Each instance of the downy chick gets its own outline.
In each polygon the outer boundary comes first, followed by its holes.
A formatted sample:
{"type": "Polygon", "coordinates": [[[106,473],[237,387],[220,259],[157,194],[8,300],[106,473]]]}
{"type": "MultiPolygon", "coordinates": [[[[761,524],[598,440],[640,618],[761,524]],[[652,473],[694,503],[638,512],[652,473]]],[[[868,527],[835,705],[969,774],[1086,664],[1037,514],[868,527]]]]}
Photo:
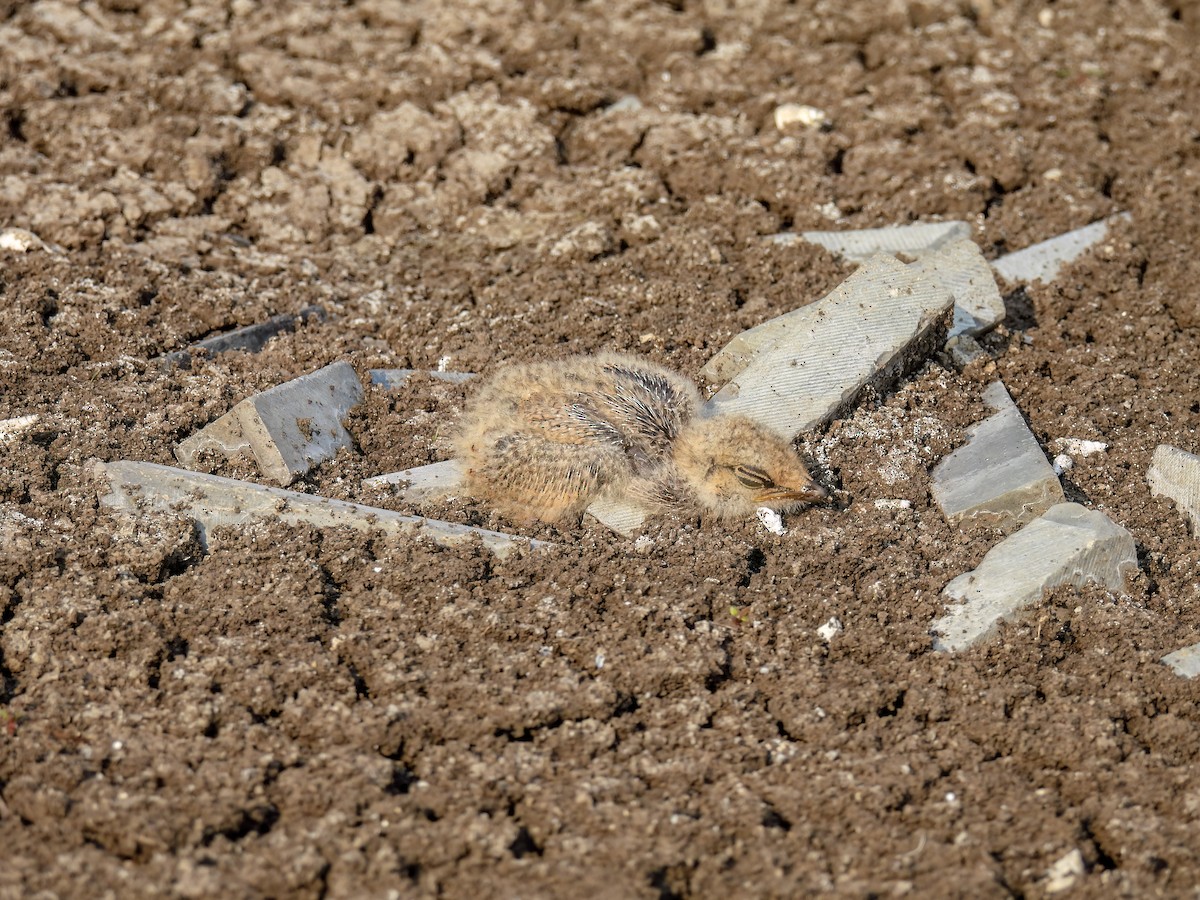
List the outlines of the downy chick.
{"type": "Polygon", "coordinates": [[[653,507],[699,507],[726,518],[744,515],[763,505],[783,512],[828,496],[816,485],[789,444],[753,421],[739,416],[697,417],[703,401],[690,380],[636,356],[608,353],[541,363],[518,364],[499,371],[473,398],[455,441],[457,454],[466,466],[468,491],[518,521],[578,519],[591,502],[601,496],[630,496],[653,507]]]}

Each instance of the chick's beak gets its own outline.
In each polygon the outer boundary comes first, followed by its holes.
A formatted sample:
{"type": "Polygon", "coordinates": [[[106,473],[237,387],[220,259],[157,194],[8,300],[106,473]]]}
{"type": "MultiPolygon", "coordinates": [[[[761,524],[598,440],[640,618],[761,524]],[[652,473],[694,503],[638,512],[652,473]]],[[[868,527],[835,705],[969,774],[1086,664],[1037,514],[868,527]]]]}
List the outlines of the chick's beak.
{"type": "Polygon", "coordinates": [[[772,489],[764,490],[755,495],[755,502],[762,503],[797,500],[813,503],[820,503],[829,500],[829,492],[822,486],[814,482],[811,482],[799,489],[794,489],[777,487],[772,489]]]}

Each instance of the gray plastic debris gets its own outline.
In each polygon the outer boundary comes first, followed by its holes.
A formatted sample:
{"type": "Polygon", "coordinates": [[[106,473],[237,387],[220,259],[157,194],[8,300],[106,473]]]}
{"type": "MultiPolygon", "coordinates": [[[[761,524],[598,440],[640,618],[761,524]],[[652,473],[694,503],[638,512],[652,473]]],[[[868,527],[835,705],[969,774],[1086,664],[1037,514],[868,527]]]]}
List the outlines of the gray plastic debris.
{"type": "Polygon", "coordinates": [[[1188,678],[1193,678],[1200,674],[1200,642],[1177,650],[1162,657],[1162,661],[1166,664],[1178,675],[1188,678]]]}
{"type": "Polygon", "coordinates": [[[850,408],[868,385],[883,389],[943,344],[953,298],[941,284],[883,254],[873,257],[823,299],[737,335],[701,371],[708,379],[729,382],[705,405],[704,414],[731,413],[749,415],[788,440],[850,408]]]}
{"type": "Polygon", "coordinates": [[[1004,319],[1006,310],[991,267],[976,244],[968,238],[957,238],[932,251],[924,254],[911,265],[921,271],[928,272],[939,278],[955,299],[954,319],[949,331],[950,338],[960,335],[979,335],[989,330],[1004,319]]]}
{"type": "Polygon", "coordinates": [[[990,635],[1001,620],[1012,618],[1040,599],[1044,590],[1063,584],[1082,585],[1095,580],[1115,592],[1123,592],[1125,575],[1137,569],[1136,551],[1131,534],[1102,514],[1073,503],[1061,503],[990,550],[975,570],[956,577],[941,592],[948,601],[947,614],[933,624],[935,650],[958,651],[971,646],[990,635]]]}
{"type": "Polygon", "coordinates": [[[1047,283],[1053,280],[1063,266],[1075,260],[1091,247],[1104,239],[1111,223],[1131,218],[1129,213],[1122,213],[1003,256],[993,262],[994,270],[1008,280],[1032,282],[1039,279],[1047,283]]]}
{"type": "Polygon", "coordinates": [[[947,221],[845,231],[812,231],[771,235],[768,239],[781,244],[793,244],[801,240],[819,245],[850,260],[862,262],[879,253],[901,253],[916,255],[934,250],[953,240],[970,236],[970,225],[961,221],[947,221]]]}
{"type": "Polygon", "coordinates": [[[1001,381],[995,381],[983,392],[983,399],[997,413],[970,428],[968,442],[940,461],[932,471],[932,494],[947,520],[955,525],[965,520],[1011,530],[1030,521],[1064,499],[1062,488],[1053,470],[1001,381]]]}
{"type": "Polygon", "coordinates": [[[213,527],[243,523],[255,519],[276,519],[289,524],[307,523],[317,527],[348,527],[363,531],[379,528],[387,532],[427,536],[439,545],[452,546],[477,538],[491,551],[503,557],[516,547],[542,548],[550,545],[488,530],[400,514],[392,511],[149,463],[126,461],[105,463],[93,459],[89,466],[101,483],[101,501],[104,506],[134,513],[153,511],[186,515],[197,523],[201,544],[207,548],[207,532],[213,527]]]}
{"type": "Polygon", "coordinates": [[[431,464],[368,478],[363,481],[364,487],[379,487],[385,485],[393,485],[398,487],[400,496],[407,501],[422,502],[447,498],[461,490],[464,473],[461,462],[452,459],[431,464]]]}
{"type": "Polygon", "coordinates": [[[389,389],[398,387],[407,382],[412,375],[420,371],[432,378],[451,383],[461,383],[475,377],[475,373],[450,372],[430,370],[396,369],[371,369],[370,374],[371,383],[389,389]]]}
{"type": "Polygon", "coordinates": [[[1167,497],[1175,501],[1181,511],[1190,518],[1193,536],[1200,538],[1200,457],[1166,444],[1157,446],[1147,473],[1147,478],[1152,494],[1167,497]]]}
{"type": "Polygon", "coordinates": [[[265,321],[208,337],[185,348],[158,357],[155,361],[164,369],[175,367],[190,369],[192,356],[199,351],[210,355],[237,350],[258,353],[272,336],[293,331],[300,324],[313,319],[320,321],[325,320],[325,310],[319,306],[309,306],[302,309],[297,315],[285,314],[275,316],[265,321]]]}
{"type": "Polygon", "coordinates": [[[363,388],[353,368],[344,360],[240,401],[231,411],[183,441],[175,448],[175,456],[185,468],[196,468],[196,456],[202,451],[215,450],[231,458],[246,451],[252,454],[264,476],[285,485],[353,442],[341,422],[347,412],[363,398],[363,388]]]}

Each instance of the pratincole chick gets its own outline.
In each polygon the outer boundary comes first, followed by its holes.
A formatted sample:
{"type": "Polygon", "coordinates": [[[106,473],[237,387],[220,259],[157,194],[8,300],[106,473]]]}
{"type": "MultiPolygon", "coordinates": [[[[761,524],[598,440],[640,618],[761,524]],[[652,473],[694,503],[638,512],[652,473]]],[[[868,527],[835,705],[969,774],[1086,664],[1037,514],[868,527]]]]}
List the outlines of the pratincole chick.
{"type": "Polygon", "coordinates": [[[699,417],[702,401],[697,388],[686,378],[632,355],[602,354],[548,362],[513,365],[498,372],[472,399],[456,439],[456,450],[466,469],[468,491],[520,521],[578,519],[589,504],[601,496],[628,496],[652,507],[697,507],[727,518],[744,516],[763,506],[784,513],[827,498],[827,492],[816,484],[789,443],[757,423],[742,416],[699,417]]]}

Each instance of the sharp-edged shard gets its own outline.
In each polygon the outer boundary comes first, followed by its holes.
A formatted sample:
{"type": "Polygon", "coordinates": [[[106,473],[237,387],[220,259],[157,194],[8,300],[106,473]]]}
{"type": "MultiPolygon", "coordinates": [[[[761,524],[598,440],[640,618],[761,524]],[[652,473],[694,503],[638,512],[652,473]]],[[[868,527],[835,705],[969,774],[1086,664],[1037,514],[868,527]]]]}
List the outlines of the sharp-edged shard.
{"type": "MultiPolygon", "coordinates": [[[[835,231],[811,231],[799,233],[798,239],[819,245],[850,260],[862,262],[879,253],[918,255],[934,250],[956,239],[969,238],[971,232],[968,223],[960,221],[920,223],[866,229],[835,231]]],[[[771,236],[777,243],[795,243],[797,235],[785,233],[771,236]]]]}
{"type": "Polygon", "coordinates": [[[948,521],[955,524],[967,521],[1012,530],[1032,520],[1064,499],[1061,485],[1046,457],[1002,383],[997,380],[984,391],[983,398],[997,413],[970,428],[968,442],[940,461],[932,471],[932,494],[948,521]]]}
{"type": "Polygon", "coordinates": [[[875,256],[825,298],[737,335],[702,371],[707,378],[727,384],[705,405],[704,414],[735,413],[750,416],[787,439],[829,420],[852,405],[867,385],[883,389],[943,344],[954,297],[939,281],[903,265],[891,256],[875,256]]]}
{"type": "Polygon", "coordinates": [[[1126,575],[1137,569],[1136,549],[1131,534],[1102,514],[1073,503],[1060,503],[993,548],[975,570],[956,577],[941,593],[948,602],[947,614],[933,623],[934,649],[959,652],[990,636],[1002,620],[1010,619],[1041,599],[1044,590],[1063,584],[1081,585],[1097,581],[1113,592],[1123,592],[1126,575]]]}
{"type": "Polygon", "coordinates": [[[994,270],[1008,280],[1030,282],[1038,280],[1048,283],[1056,277],[1063,266],[1075,260],[1091,247],[1104,239],[1111,224],[1131,218],[1128,213],[1122,213],[1002,256],[993,262],[994,270]]]}
{"type": "Polygon", "coordinates": [[[197,523],[202,545],[207,546],[207,532],[217,526],[239,524],[255,519],[274,519],[290,524],[306,523],[318,527],[347,527],[362,531],[378,529],[388,532],[426,536],[440,545],[453,546],[475,539],[501,557],[519,547],[536,547],[548,545],[507,534],[425,518],[403,515],[398,512],[144,462],[124,461],[105,463],[93,461],[90,467],[100,481],[101,501],[106,507],[136,513],[151,511],[188,516],[197,523]]]}
{"type": "Polygon", "coordinates": [[[1200,457],[1168,445],[1159,445],[1155,451],[1146,477],[1153,494],[1167,497],[1175,501],[1180,510],[1190,518],[1194,537],[1200,538],[1200,457]]]}
{"type": "Polygon", "coordinates": [[[353,368],[343,361],[262,392],[240,402],[229,412],[183,441],[175,448],[175,456],[185,468],[196,468],[198,453],[212,449],[230,458],[246,452],[252,455],[264,476],[285,486],[344,447],[352,446],[352,441],[342,422],[348,411],[362,399],[363,388],[353,368]]]}

